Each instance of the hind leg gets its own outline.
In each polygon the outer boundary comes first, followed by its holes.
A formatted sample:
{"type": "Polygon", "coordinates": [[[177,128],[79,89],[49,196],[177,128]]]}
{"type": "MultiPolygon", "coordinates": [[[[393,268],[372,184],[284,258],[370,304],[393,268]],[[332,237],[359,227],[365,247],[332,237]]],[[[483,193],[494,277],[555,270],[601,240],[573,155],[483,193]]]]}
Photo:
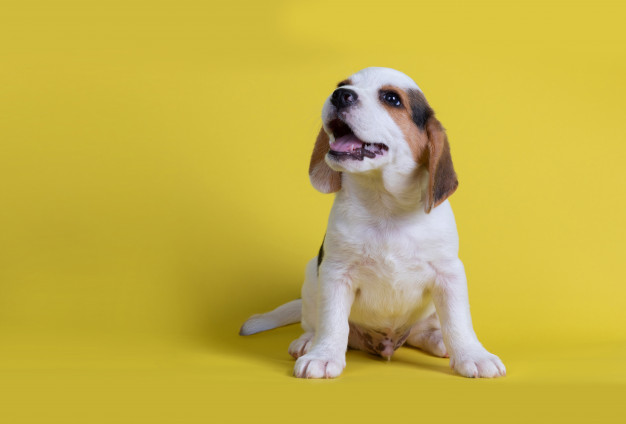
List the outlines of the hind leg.
{"type": "Polygon", "coordinates": [[[307,264],[305,275],[305,280],[302,289],[302,312],[301,323],[304,333],[290,344],[288,351],[291,356],[297,359],[307,353],[310,347],[315,334],[315,328],[317,308],[316,309],[317,287],[318,282],[317,273],[317,256],[307,264]]]}
{"type": "Polygon", "coordinates": [[[406,344],[410,345],[438,357],[449,357],[448,353],[443,341],[440,322],[437,314],[434,312],[423,320],[419,322],[412,328],[406,344]]]}

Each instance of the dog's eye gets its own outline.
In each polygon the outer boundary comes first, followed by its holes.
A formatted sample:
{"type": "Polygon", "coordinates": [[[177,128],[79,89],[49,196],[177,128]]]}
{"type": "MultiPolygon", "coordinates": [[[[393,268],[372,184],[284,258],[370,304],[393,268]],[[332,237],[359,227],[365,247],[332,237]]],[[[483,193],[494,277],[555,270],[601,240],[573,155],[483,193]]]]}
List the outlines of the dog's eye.
{"type": "Polygon", "coordinates": [[[392,91],[386,91],[382,93],[381,92],[381,97],[384,102],[392,106],[397,107],[401,106],[402,104],[400,97],[398,94],[392,91]]]}

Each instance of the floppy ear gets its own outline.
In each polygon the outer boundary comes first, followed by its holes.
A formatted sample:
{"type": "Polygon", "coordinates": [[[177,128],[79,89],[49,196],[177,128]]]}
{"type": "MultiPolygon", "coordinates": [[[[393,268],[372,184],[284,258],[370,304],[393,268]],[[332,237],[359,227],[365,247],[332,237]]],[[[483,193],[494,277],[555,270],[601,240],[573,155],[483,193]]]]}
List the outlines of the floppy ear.
{"type": "Polygon", "coordinates": [[[341,190],[341,173],[333,170],[328,166],[324,159],[330,148],[329,143],[329,138],[322,127],[316,141],[313,150],[310,163],[309,172],[310,180],[313,186],[319,191],[323,193],[333,193],[341,190]]]}
{"type": "Polygon", "coordinates": [[[428,139],[428,151],[429,155],[428,162],[429,175],[428,192],[428,197],[425,209],[426,213],[430,212],[432,208],[439,205],[455,192],[458,186],[458,180],[452,162],[449,143],[444,129],[440,122],[432,114],[426,122],[425,127],[428,139]]]}

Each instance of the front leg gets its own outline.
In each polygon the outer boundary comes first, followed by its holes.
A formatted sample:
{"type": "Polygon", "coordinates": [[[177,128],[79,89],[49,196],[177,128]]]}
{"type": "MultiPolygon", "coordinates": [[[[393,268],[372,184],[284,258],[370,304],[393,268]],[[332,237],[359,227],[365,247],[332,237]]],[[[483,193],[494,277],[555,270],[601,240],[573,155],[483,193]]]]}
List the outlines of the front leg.
{"type": "Polygon", "coordinates": [[[294,376],[301,378],[333,378],[339,376],[345,367],[345,357],[348,343],[349,327],[348,320],[354,297],[354,292],[350,279],[343,277],[337,277],[337,272],[329,272],[322,263],[318,284],[317,299],[317,319],[314,339],[308,353],[298,358],[294,368],[294,376]]]}
{"type": "Polygon", "coordinates": [[[441,322],[443,340],[449,354],[451,367],[460,374],[466,377],[497,377],[506,375],[506,369],[498,357],[488,352],[479,342],[473,329],[469,307],[466,277],[462,262],[458,259],[452,261],[435,265],[437,275],[433,293],[433,298],[437,312],[441,322]]]}

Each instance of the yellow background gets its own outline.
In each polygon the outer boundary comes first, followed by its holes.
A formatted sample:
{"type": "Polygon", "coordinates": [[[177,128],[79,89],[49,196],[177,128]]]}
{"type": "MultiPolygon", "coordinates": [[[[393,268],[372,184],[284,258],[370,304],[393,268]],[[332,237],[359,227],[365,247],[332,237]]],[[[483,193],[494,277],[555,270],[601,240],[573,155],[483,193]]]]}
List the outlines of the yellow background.
{"type": "Polygon", "coordinates": [[[626,31],[624,2],[555,2],[183,1],[1,1],[0,8],[0,421],[4,422],[388,422],[402,420],[509,422],[622,422],[626,413],[626,286],[625,275],[626,31]],[[451,201],[456,214],[476,330],[484,345],[503,359],[509,376],[498,380],[468,380],[452,374],[446,361],[402,347],[389,363],[352,351],[344,375],[334,381],[303,381],[290,377],[293,364],[285,349],[301,330],[294,325],[243,339],[236,332],[247,317],[298,297],[306,261],[317,253],[333,196],[319,194],[309,185],[307,169],[323,101],[339,80],[368,65],[399,68],[416,79],[447,129],[461,186],[451,201]]]}

